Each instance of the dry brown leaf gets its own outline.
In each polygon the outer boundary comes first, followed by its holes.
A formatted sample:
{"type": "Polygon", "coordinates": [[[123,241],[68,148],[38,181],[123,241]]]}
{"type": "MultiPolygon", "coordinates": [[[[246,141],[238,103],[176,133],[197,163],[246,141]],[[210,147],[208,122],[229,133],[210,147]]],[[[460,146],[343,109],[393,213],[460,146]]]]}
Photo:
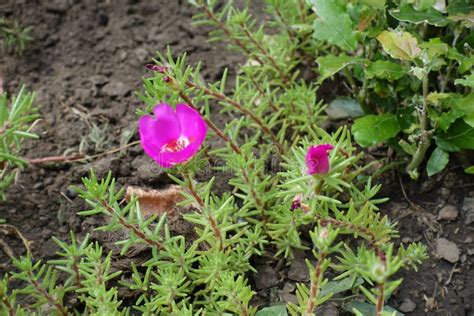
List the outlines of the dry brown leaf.
{"type": "Polygon", "coordinates": [[[177,203],[183,200],[181,186],[173,185],[165,189],[159,190],[147,189],[143,189],[139,187],[129,186],[126,191],[125,199],[128,203],[132,196],[137,197],[140,203],[141,212],[144,217],[151,215],[160,215],[166,213],[173,213],[176,209],[177,203]]]}

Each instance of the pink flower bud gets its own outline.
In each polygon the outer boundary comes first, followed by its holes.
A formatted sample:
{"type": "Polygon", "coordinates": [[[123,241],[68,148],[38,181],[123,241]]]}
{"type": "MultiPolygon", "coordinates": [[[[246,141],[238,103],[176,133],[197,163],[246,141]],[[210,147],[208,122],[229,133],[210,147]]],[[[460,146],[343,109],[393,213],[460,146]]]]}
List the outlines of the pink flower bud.
{"type": "Polygon", "coordinates": [[[311,146],[307,152],[306,159],[307,173],[311,175],[318,174],[324,174],[328,173],[330,166],[329,158],[328,155],[328,151],[334,148],[331,144],[322,144],[317,146],[311,146]]]}
{"type": "Polygon", "coordinates": [[[167,69],[167,67],[163,66],[161,66],[153,64],[146,64],[145,66],[147,69],[155,71],[161,73],[165,73],[167,69]]]}

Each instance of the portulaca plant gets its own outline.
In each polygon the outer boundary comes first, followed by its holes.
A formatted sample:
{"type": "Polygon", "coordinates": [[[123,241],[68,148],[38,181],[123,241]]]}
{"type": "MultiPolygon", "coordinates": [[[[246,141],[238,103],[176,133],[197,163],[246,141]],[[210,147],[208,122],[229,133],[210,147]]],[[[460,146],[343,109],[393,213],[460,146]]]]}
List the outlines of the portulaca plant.
{"type": "Polygon", "coordinates": [[[16,270],[0,282],[0,295],[4,312],[22,315],[35,312],[50,314],[126,315],[137,313],[148,315],[255,315],[266,312],[251,302],[255,293],[248,278],[256,271],[254,265],[261,257],[274,259],[269,264],[291,264],[296,250],[305,252],[311,282],[296,284],[297,303],[290,303],[279,312],[295,315],[315,315],[318,307],[338,296],[339,306],[358,315],[393,315],[397,312],[387,306],[387,301],[403,280],[395,275],[402,269],[416,268],[427,255],[426,247],[420,243],[398,245],[396,224],[384,215],[384,198],[378,195],[381,186],[374,181],[370,171],[373,163],[363,163],[364,152],[355,145],[347,125],[330,132],[319,127],[325,119],[316,72],[309,79],[299,70],[309,63],[306,56],[319,44],[312,39],[310,22],[315,19],[310,3],[305,1],[267,0],[267,9],[275,18],[266,25],[258,26],[248,11],[235,8],[230,2],[217,12],[214,1],[191,1],[201,10],[196,22],[219,27],[214,35],[228,40],[248,58],[237,76],[233,88],[227,84],[227,70],[219,82],[205,83],[200,74],[200,64],[193,68],[186,64],[185,55],[174,58],[170,49],[165,56],[158,54],[144,81],[144,91],[138,95],[146,105],[137,111],[140,142],[145,154],[152,158],[180,187],[180,217],[193,226],[193,237],[174,234],[166,214],[144,214],[144,199],[136,194],[126,195],[110,174],[98,180],[93,171],[77,191],[90,207],[78,214],[85,216],[102,216],[108,219],[96,230],[117,233],[121,257],[131,257],[139,249],[146,252],[146,260],[131,261],[128,267],[115,269],[113,252],[106,253],[101,245],[87,237],[81,240],[72,235],[69,243],[55,239],[61,249],[58,259],[45,263],[33,261],[30,255],[14,260],[16,270]],[[225,192],[213,183],[225,172],[231,176],[228,183],[233,189],[225,192]],[[229,119],[221,129],[212,119],[221,112],[229,119]],[[18,296],[30,295],[34,303],[26,307],[19,304],[18,296]],[[22,281],[22,289],[11,289],[11,278],[22,281]],[[281,31],[266,34],[264,26],[281,31]],[[65,275],[65,282],[58,282],[58,274],[65,275]]]}

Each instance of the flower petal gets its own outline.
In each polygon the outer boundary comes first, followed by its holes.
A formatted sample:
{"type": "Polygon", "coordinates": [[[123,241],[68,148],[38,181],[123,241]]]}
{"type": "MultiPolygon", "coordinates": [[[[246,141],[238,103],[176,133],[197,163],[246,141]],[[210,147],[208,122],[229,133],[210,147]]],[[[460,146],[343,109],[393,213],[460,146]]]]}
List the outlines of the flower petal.
{"type": "Polygon", "coordinates": [[[191,145],[197,143],[199,147],[205,139],[207,132],[207,126],[202,117],[200,113],[192,108],[185,104],[176,104],[176,114],[180,122],[181,126],[181,134],[189,139],[191,145]]]}
{"type": "Polygon", "coordinates": [[[174,152],[163,152],[155,157],[153,157],[156,162],[161,166],[167,168],[173,167],[176,164],[182,163],[192,158],[199,149],[201,144],[196,143],[192,143],[182,150],[174,152]]]}
{"type": "Polygon", "coordinates": [[[329,170],[330,164],[328,155],[327,151],[333,149],[333,146],[329,144],[323,144],[316,146],[311,146],[308,151],[306,157],[306,164],[308,169],[308,173],[312,175],[315,174],[326,174],[329,170]]]}
{"type": "Polygon", "coordinates": [[[151,157],[155,159],[161,151],[162,146],[170,142],[179,138],[181,132],[181,128],[177,117],[172,108],[168,104],[164,104],[155,107],[153,112],[157,115],[156,119],[148,115],[141,117],[138,122],[138,126],[141,144],[146,153],[151,157]]]}
{"type": "Polygon", "coordinates": [[[166,103],[161,103],[156,105],[155,105],[153,109],[153,112],[156,118],[163,117],[176,117],[177,120],[176,114],[174,110],[171,106],[166,103]]]}

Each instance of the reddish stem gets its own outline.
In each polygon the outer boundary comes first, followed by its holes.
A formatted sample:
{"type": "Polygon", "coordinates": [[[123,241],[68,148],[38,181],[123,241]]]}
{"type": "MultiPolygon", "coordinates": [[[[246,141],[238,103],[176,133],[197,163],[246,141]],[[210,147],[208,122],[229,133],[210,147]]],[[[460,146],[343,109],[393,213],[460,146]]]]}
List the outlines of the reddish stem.
{"type": "Polygon", "coordinates": [[[308,315],[311,314],[316,306],[315,302],[317,298],[318,294],[319,286],[319,281],[322,273],[321,268],[321,266],[324,260],[326,255],[325,253],[321,253],[320,257],[317,263],[315,270],[314,278],[311,283],[310,293],[310,297],[308,299],[307,307],[306,312],[308,315]]]}
{"type": "Polygon", "coordinates": [[[275,135],[271,130],[257,115],[234,100],[218,92],[213,91],[205,87],[199,85],[188,80],[186,84],[188,87],[203,91],[204,93],[222,101],[226,102],[230,104],[243,113],[249,116],[262,130],[266,134],[270,137],[273,143],[278,146],[281,153],[283,150],[283,146],[275,135]]]}
{"type": "Polygon", "coordinates": [[[235,38],[232,36],[232,32],[215,16],[213,12],[209,10],[206,6],[202,6],[201,8],[212,21],[217,24],[218,27],[223,31],[226,36],[230,39],[245,52],[248,56],[253,58],[262,66],[264,65],[263,61],[257,56],[252,56],[252,54],[250,50],[246,47],[244,43],[242,43],[239,39],[235,38]]]}
{"type": "MultiPolygon", "coordinates": [[[[224,141],[229,144],[233,151],[237,153],[237,154],[241,154],[241,151],[238,146],[223,133],[214,123],[205,117],[203,117],[203,119],[208,127],[212,130],[213,130],[216,135],[224,141]]],[[[182,92],[180,92],[180,97],[191,107],[197,111],[199,110],[195,107],[195,106],[192,101],[187,95],[182,92]]]]}
{"type": "Polygon", "coordinates": [[[379,290],[377,302],[376,309],[376,315],[378,316],[382,316],[383,311],[384,299],[384,283],[378,284],[379,290]]]}
{"type": "Polygon", "coordinates": [[[56,301],[54,297],[41,287],[40,283],[37,280],[36,281],[31,273],[32,272],[28,272],[29,281],[30,281],[37,291],[47,299],[49,303],[55,307],[61,315],[65,316],[69,315],[68,311],[67,310],[63,305],[56,301]]]}
{"type": "MultiPolygon", "coordinates": [[[[189,174],[186,174],[186,175],[188,182],[188,189],[189,191],[200,207],[200,208],[201,213],[204,208],[205,208],[205,204],[201,197],[196,192],[192,183],[192,180],[189,174]]],[[[223,250],[224,245],[223,240],[222,234],[220,230],[214,217],[209,213],[209,217],[210,224],[214,234],[218,239],[220,244],[220,250],[223,250]]]]}
{"type": "Polygon", "coordinates": [[[164,246],[160,243],[147,237],[146,235],[135,226],[129,223],[121,216],[109,205],[107,201],[103,200],[100,200],[99,203],[101,206],[105,208],[110,215],[116,215],[120,224],[127,229],[132,232],[152,247],[155,247],[160,250],[164,249],[164,246]]]}
{"type": "Polygon", "coordinates": [[[86,155],[80,154],[74,154],[76,155],[66,156],[54,156],[38,158],[28,159],[29,164],[39,164],[57,162],[72,162],[78,160],[84,159],[86,155]]]}

